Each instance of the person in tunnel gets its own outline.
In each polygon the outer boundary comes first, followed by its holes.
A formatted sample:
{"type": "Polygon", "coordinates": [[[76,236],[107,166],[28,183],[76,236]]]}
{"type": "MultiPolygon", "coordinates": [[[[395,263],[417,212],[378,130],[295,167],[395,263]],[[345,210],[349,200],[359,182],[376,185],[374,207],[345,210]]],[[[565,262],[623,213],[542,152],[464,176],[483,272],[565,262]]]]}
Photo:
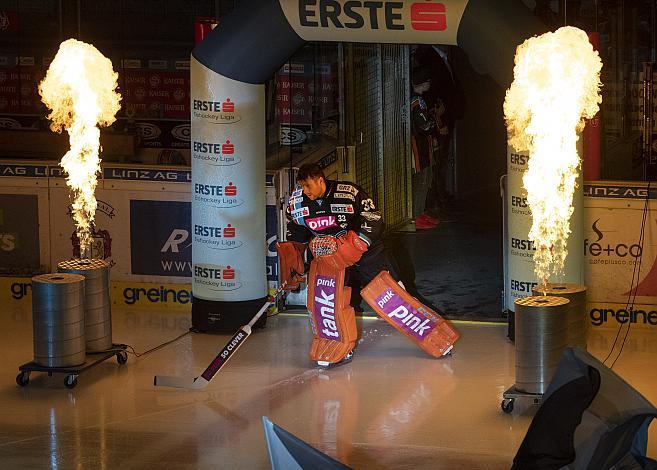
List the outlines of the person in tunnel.
{"type": "Polygon", "coordinates": [[[423,96],[431,87],[431,78],[428,68],[415,67],[411,75],[412,88],[411,101],[411,138],[414,172],[412,177],[413,197],[413,212],[416,229],[420,230],[435,228],[438,224],[438,219],[425,212],[426,201],[432,184],[434,168],[434,152],[438,143],[438,137],[441,130],[436,126],[436,121],[431,115],[423,96]]]}
{"type": "Polygon", "coordinates": [[[420,45],[413,52],[412,60],[417,70],[422,70],[427,72],[430,79],[430,85],[421,95],[426,105],[429,118],[434,121],[436,130],[433,148],[433,160],[431,184],[426,203],[426,210],[431,216],[435,216],[443,221],[447,220],[451,211],[450,201],[454,195],[455,183],[454,167],[457,163],[455,141],[457,121],[464,117],[466,105],[465,95],[452,63],[452,57],[457,50],[453,46],[429,45],[420,45]]]}
{"type": "MultiPolygon", "coordinates": [[[[314,256],[308,274],[308,295],[307,304],[313,329],[313,340],[309,357],[324,369],[351,361],[357,338],[354,308],[350,305],[351,289],[347,287],[350,277],[356,277],[364,287],[363,291],[386,293],[386,299],[374,302],[380,310],[369,300],[368,302],[380,316],[435,357],[444,355],[442,350],[437,354],[419,344],[424,338],[425,329],[431,331],[425,320],[419,336],[404,330],[410,322],[410,311],[402,327],[386,314],[383,305],[395,295],[400,302],[419,302],[404,290],[394,261],[383,242],[384,224],[383,217],[371,198],[358,186],[349,182],[328,180],[318,164],[304,164],[297,173],[298,187],[291,195],[286,211],[287,219],[287,241],[278,243],[281,268],[281,282],[287,283],[289,289],[298,286],[298,275],[307,271],[302,259],[307,245],[314,256]]],[[[423,304],[418,303],[419,310],[428,308],[423,304]]],[[[432,319],[431,330],[438,323],[432,319]]]]}

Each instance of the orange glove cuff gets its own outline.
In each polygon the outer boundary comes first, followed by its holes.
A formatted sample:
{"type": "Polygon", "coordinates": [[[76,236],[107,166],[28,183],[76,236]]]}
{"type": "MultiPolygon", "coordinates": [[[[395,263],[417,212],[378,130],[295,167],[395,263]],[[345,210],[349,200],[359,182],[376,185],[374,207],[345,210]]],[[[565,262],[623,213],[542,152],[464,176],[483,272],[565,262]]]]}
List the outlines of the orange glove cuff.
{"type": "Polygon", "coordinates": [[[350,266],[359,261],[363,253],[367,251],[368,247],[367,243],[362,239],[353,231],[348,231],[347,234],[338,238],[338,247],[336,252],[332,255],[335,266],[340,269],[343,269],[350,266]]]}

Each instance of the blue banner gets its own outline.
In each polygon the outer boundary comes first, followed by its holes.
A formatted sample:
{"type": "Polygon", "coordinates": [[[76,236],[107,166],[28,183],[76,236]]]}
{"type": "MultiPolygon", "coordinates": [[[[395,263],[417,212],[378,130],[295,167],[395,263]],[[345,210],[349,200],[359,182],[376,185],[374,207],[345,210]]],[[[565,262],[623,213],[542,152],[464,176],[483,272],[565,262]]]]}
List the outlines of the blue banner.
{"type": "MultiPolygon", "coordinates": [[[[191,219],[191,202],[136,200],[130,200],[130,209],[131,274],[147,275],[191,277],[191,244],[192,240],[191,219]]],[[[266,205],[266,236],[268,245],[266,264],[268,281],[278,281],[278,260],[276,248],[277,236],[277,213],[275,205],[266,205]]]]}
{"type": "Polygon", "coordinates": [[[131,274],[145,275],[168,276],[191,277],[192,244],[191,231],[191,203],[187,202],[165,201],[130,200],[130,209],[131,274]]]}
{"type": "Polygon", "coordinates": [[[39,230],[38,211],[38,199],[36,195],[0,194],[0,274],[9,274],[28,275],[37,272],[40,268],[39,230]]]}

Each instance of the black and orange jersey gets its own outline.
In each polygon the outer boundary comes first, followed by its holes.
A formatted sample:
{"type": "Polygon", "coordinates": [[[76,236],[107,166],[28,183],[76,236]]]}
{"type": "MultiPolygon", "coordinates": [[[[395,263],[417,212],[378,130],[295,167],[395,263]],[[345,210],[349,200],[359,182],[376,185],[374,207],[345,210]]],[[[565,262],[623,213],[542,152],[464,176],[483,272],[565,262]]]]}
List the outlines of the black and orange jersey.
{"type": "Polygon", "coordinates": [[[328,235],[337,236],[349,230],[353,230],[370,245],[380,240],[384,230],[384,222],[372,199],[357,185],[346,182],[326,180],[327,189],[324,196],[315,200],[310,200],[303,192],[300,186],[292,193],[286,211],[288,221],[287,230],[287,240],[305,243],[309,241],[311,237],[319,235],[328,235]]]}

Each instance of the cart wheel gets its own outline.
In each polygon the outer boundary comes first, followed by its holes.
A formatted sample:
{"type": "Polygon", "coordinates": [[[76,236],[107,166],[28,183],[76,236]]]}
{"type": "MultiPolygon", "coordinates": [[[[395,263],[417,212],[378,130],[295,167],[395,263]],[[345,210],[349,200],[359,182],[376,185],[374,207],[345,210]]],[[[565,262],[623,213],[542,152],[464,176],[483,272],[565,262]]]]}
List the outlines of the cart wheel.
{"type": "Polygon", "coordinates": [[[64,382],[66,387],[70,389],[74,388],[77,384],[77,375],[73,374],[68,374],[70,375],[67,375],[64,382]]]}
{"type": "Polygon", "coordinates": [[[501,403],[501,408],[503,412],[508,414],[512,412],[514,407],[514,399],[512,398],[510,399],[503,399],[501,403]]]}
{"type": "Polygon", "coordinates": [[[121,365],[126,364],[128,360],[128,356],[126,352],[125,351],[121,351],[116,354],[117,362],[121,365]]]}
{"type": "Polygon", "coordinates": [[[16,378],[16,382],[19,386],[23,387],[29,384],[29,372],[25,371],[23,371],[18,374],[16,378]]]}

